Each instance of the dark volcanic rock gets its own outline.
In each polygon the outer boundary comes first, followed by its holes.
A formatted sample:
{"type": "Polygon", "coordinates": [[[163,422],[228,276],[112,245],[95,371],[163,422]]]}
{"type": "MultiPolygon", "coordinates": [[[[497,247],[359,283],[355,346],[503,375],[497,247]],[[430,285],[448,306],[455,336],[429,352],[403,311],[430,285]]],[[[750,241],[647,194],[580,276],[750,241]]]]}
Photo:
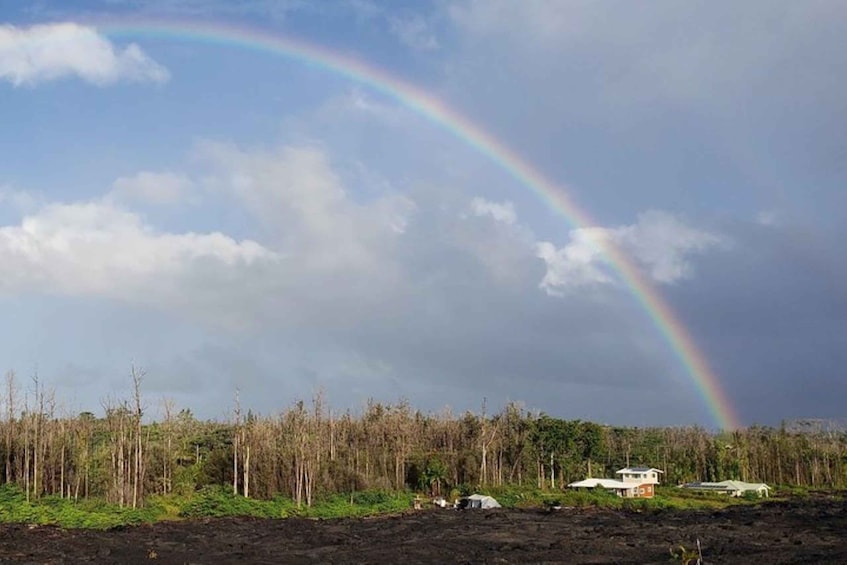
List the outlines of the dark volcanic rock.
{"type": "Polygon", "coordinates": [[[397,516],[363,519],[313,520],[304,519],[266,520],[239,518],[162,523],[107,531],[76,530],[20,525],[0,525],[0,563],[173,563],[177,564],[280,563],[668,563],[670,548],[693,548],[700,539],[704,563],[847,563],[847,515],[844,502],[824,497],[796,501],[767,503],[758,507],[742,506],[720,511],[680,511],[634,512],[569,509],[553,512],[538,510],[498,510],[476,511],[428,510],[397,516]]]}

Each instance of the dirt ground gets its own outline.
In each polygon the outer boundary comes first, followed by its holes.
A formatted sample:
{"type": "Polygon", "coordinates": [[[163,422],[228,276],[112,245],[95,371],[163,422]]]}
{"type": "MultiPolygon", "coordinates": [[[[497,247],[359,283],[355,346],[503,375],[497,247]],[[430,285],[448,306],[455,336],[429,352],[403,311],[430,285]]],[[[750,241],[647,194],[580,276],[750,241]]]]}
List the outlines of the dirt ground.
{"type": "Polygon", "coordinates": [[[265,520],[241,518],[162,523],[107,531],[71,530],[42,526],[0,525],[0,563],[201,563],[205,564],[258,563],[669,563],[671,546],[694,547],[700,539],[704,563],[847,563],[847,502],[821,497],[810,499],[731,508],[720,511],[669,511],[631,512],[590,509],[534,510],[425,510],[398,516],[357,519],[312,520],[303,519],[265,520]]]}

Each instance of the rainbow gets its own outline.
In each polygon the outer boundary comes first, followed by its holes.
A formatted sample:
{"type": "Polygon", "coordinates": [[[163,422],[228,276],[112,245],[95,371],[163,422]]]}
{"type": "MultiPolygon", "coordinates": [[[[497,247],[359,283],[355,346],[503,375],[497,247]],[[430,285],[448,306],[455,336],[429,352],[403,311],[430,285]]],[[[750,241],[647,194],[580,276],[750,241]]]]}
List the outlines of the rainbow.
{"type": "MultiPolygon", "coordinates": [[[[588,214],[579,207],[567,193],[498,139],[427,92],[354,57],[297,39],[281,36],[260,30],[227,24],[172,21],[118,22],[111,20],[92,23],[99,31],[110,37],[127,38],[146,37],[224,45],[281,56],[360,83],[397,101],[451,134],[486,157],[534,193],[575,227],[595,225],[588,214]]],[[[671,309],[632,261],[610,242],[597,240],[597,244],[602,250],[609,265],[620,277],[684,367],[717,425],[725,430],[740,427],[738,418],[717,377],[688,332],[671,309]]]]}

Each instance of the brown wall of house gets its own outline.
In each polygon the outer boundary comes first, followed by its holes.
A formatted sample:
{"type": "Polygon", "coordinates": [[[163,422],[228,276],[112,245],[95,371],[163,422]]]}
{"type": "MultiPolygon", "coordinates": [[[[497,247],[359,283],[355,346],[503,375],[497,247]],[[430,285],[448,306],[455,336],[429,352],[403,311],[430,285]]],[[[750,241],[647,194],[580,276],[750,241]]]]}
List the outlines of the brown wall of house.
{"type": "Polygon", "coordinates": [[[653,498],[655,493],[654,485],[650,484],[640,484],[637,493],[634,497],[639,498],[653,498]]]}

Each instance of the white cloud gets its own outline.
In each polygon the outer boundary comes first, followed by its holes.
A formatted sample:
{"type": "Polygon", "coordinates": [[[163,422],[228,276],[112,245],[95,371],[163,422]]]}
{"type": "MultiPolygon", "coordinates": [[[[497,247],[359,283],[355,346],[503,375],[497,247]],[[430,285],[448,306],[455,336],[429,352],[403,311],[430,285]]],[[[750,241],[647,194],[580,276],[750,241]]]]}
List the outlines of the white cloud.
{"type": "Polygon", "coordinates": [[[221,233],[159,233],[135,214],[103,203],[77,203],[73,204],[50,204],[33,214],[24,216],[19,224],[0,227],[0,261],[5,267],[7,275],[0,281],[2,292],[11,293],[36,290],[49,293],[79,295],[89,294],[142,301],[154,301],[178,293],[179,283],[199,268],[239,269],[260,262],[273,262],[279,259],[277,255],[252,241],[239,242],[221,233]]]}
{"type": "Polygon", "coordinates": [[[476,256],[498,280],[504,281],[516,277],[516,271],[526,268],[524,260],[528,252],[543,260],[546,269],[539,285],[548,294],[561,295],[567,290],[615,283],[616,279],[607,263],[608,251],[611,246],[622,252],[647,273],[656,282],[668,284],[692,276],[690,256],[724,242],[721,237],[688,226],[673,215],[666,212],[652,210],[639,214],[636,224],[609,228],[596,226],[571,230],[568,243],[560,248],[548,241],[541,241],[526,227],[519,223],[513,204],[509,202],[497,203],[476,196],[470,203],[472,216],[492,219],[489,225],[498,229],[462,230],[459,245],[476,256]]]}
{"type": "Polygon", "coordinates": [[[169,203],[192,187],[188,176],[177,172],[143,173],[118,179],[103,197],[85,202],[35,204],[33,211],[19,210],[22,218],[0,224],[0,261],[9,272],[0,283],[0,294],[42,293],[73,296],[96,296],[175,311],[217,326],[244,326],[264,317],[306,321],[343,315],[341,305],[360,309],[383,300],[382,289],[394,288],[404,275],[399,242],[404,236],[416,207],[410,199],[385,189],[382,194],[362,203],[354,200],[320,148],[287,146],[264,150],[248,150],[222,143],[200,143],[195,152],[199,168],[196,190],[205,190],[203,206],[221,206],[247,213],[247,220],[258,231],[257,240],[238,240],[224,233],[198,233],[160,230],[131,209],[140,202],[169,203]],[[329,302],[340,304],[338,311],[326,308],[329,302]]]}
{"type": "Polygon", "coordinates": [[[640,214],[636,224],[611,230],[610,236],[613,241],[631,255],[646,268],[653,279],[661,283],[671,283],[692,276],[692,268],[688,258],[691,254],[698,253],[722,243],[723,239],[716,235],[687,226],[673,215],[666,212],[653,210],[640,214]]]}
{"type": "Polygon", "coordinates": [[[439,48],[439,43],[429,24],[424,18],[419,15],[406,18],[392,17],[388,20],[390,32],[407,46],[415,50],[422,51],[434,50],[439,48]]]}
{"type": "Polygon", "coordinates": [[[122,49],[117,48],[94,28],[73,23],[54,23],[21,28],[10,25],[0,25],[0,78],[9,81],[15,86],[36,84],[69,76],[76,76],[86,81],[99,85],[106,85],[121,81],[162,83],[169,79],[169,71],[145,54],[137,44],[130,44],[122,49]]]}
{"type": "Polygon", "coordinates": [[[562,248],[556,248],[551,242],[537,242],[536,247],[537,256],[545,262],[547,270],[539,286],[551,295],[563,295],[563,289],[571,289],[599,283],[609,283],[613,280],[605,271],[602,266],[602,250],[598,239],[605,237],[606,232],[601,228],[574,229],[571,233],[571,242],[562,248]]]}
{"type": "Polygon", "coordinates": [[[168,171],[164,172],[154,172],[142,171],[130,177],[121,177],[113,183],[112,190],[106,197],[107,201],[126,202],[137,202],[158,205],[166,205],[175,204],[185,199],[193,189],[193,183],[189,177],[183,174],[168,171]]]}
{"type": "Polygon", "coordinates": [[[537,256],[546,262],[547,271],[539,286],[550,294],[561,294],[565,290],[589,285],[613,283],[614,279],[604,264],[604,248],[613,244],[638,264],[657,282],[669,284],[691,276],[692,270],[689,258],[691,254],[701,252],[723,242],[722,237],[687,226],[674,216],[663,211],[649,211],[639,215],[637,224],[612,228],[593,227],[571,230],[570,242],[561,249],[548,242],[539,242],[536,247],[537,256]]]}
{"type": "Polygon", "coordinates": [[[409,215],[414,211],[414,203],[406,197],[389,193],[367,203],[357,203],[348,194],[341,179],[332,168],[326,154],[318,148],[286,146],[269,150],[246,151],[234,145],[206,142],[199,144],[195,152],[198,159],[210,167],[213,173],[203,180],[207,189],[228,194],[260,220],[268,237],[289,254],[299,256],[306,265],[324,270],[351,269],[378,269],[381,250],[392,244],[393,238],[404,231],[409,215]]]}
{"type": "Polygon", "coordinates": [[[516,213],[512,202],[507,201],[502,203],[498,203],[489,201],[480,197],[474,197],[471,202],[471,210],[477,216],[489,216],[495,220],[507,224],[515,224],[517,219],[516,213]]]}

